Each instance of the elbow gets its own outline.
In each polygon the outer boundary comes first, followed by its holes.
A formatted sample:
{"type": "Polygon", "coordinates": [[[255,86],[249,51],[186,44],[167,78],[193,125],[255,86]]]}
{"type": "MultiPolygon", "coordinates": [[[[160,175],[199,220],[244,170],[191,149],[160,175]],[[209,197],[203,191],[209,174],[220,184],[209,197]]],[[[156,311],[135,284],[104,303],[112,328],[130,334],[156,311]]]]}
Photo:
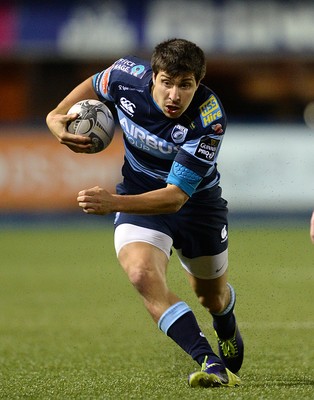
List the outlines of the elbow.
{"type": "Polygon", "coordinates": [[[171,211],[169,212],[174,213],[175,213],[179,211],[182,208],[189,198],[189,196],[184,192],[180,189],[178,190],[176,190],[175,193],[170,194],[171,201],[171,205],[170,207],[171,211]]]}
{"type": "Polygon", "coordinates": [[[50,111],[46,116],[46,124],[49,128],[51,124],[53,119],[54,111],[55,110],[50,111]]]}
{"type": "Polygon", "coordinates": [[[179,210],[180,212],[180,210],[184,204],[175,204],[170,211],[170,213],[177,213],[179,210]]]}
{"type": "Polygon", "coordinates": [[[173,206],[174,210],[172,211],[175,213],[179,211],[184,205],[186,203],[187,199],[186,200],[182,201],[184,200],[176,201],[175,204],[173,206]]]}
{"type": "Polygon", "coordinates": [[[48,127],[49,125],[51,112],[49,112],[46,116],[46,123],[48,127]]]}

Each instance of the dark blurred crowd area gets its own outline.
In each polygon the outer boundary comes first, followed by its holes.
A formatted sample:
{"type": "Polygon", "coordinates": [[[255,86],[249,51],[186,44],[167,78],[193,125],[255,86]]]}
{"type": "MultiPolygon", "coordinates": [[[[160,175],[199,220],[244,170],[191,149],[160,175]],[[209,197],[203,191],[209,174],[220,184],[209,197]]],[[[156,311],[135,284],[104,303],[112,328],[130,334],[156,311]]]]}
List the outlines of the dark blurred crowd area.
{"type": "MultiPolygon", "coordinates": [[[[303,57],[264,56],[230,57],[212,57],[208,55],[207,73],[203,82],[214,90],[222,100],[230,122],[279,122],[286,123],[303,121],[303,112],[306,106],[314,97],[314,60],[303,57]]],[[[7,58],[1,60],[0,69],[0,96],[2,100],[0,110],[0,122],[26,122],[39,123],[43,121],[47,112],[57,104],[74,86],[91,75],[109,66],[113,60],[109,59],[104,59],[100,61],[54,60],[22,60],[7,58]]]]}
{"type": "MultiPolygon", "coordinates": [[[[309,19],[305,16],[314,10],[312,2],[276,1],[258,2],[225,1],[221,2],[200,0],[195,2],[182,1],[174,2],[136,0],[132,2],[122,0],[118,2],[106,1],[98,2],[76,2],[70,1],[40,2],[30,1],[0,2],[0,96],[1,100],[0,115],[0,123],[44,123],[46,114],[76,85],[89,76],[107,67],[116,59],[129,53],[110,51],[104,51],[100,54],[94,53],[84,57],[84,47],[88,46],[88,41],[82,44],[82,51],[68,57],[66,51],[60,53],[50,44],[57,41],[57,35],[63,27],[67,18],[73,20],[74,11],[81,3],[81,10],[95,3],[94,14],[103,12],[107,22],[104,8],[113,11],[136,24],[136,45],[129,51],[149,59],[153,46],[143,46],[144,28],[148,31],[147,36],[154,34],[154,30],[162,34],[168,26],[173,27],[174,20],[178,26],[176,33],[185,32],[184,18],[193,10],[198,11],[198,19],[202,11],[195,7],[210,8],[211,12],[215,11],[220,18],[228,18],[229,33],[225,35],[225,43],[205,49],[207,60],[207,73],[203,82],[216,92],[222,100],[230,122],[245,123],[255,122],[262,123],[288,123],[303,122],[303,115],[305,107],[314,100],[314,46],[313,37],[302,46],[302,37],[299,41],[299,49],[290,49],[284,42],[284,35],[280,36],[280,16],[286,11],[285,20],[291,32],[295,29],[293,19],[302,32],[302,19],[309,19]],[[228,41],[232,39],[232,27],[240,29],[247,18],[260,24],[264,20],[257,15],[259,8],[268,14],[261,30],[268,41],[268,50],[260,47],[253,48],[249,40],[250,30],[244,39],[250,45],[249,51],[233,49],[228,52],[228,41]],[[240,15],[238,25],[235,17],[229,15],[229,4],[240,15]],[[165,16],[165,20],[160,19],[160,30],[153,17],[158,13],[165,16]],[[273,40],[278,40],[278,45],[271,46],[273,40]],[[42,39],[39,52],[38,48],[39,38],[42,39]],[[252,7],[257,2],[261,7],[252,7]],[[173,9],[173,4],[177,4],[177,9],[173,9]]],[[[195,30],[208,28],[208,39],[218,32],[221,36],[220,23],[211,28],[216,19],[200,25],[191,16],[191,23],[195,25],[195,30]]],[[[118,27],[116,32],[112,32],[113,37],[121,33],[121,41],[126,40],[129,32],[118,27]]],[[[110,32],[104,30],[104,36],[97,39],[101,43],[106,36],[104,47],[110,43],[110,32]]],[[[191,39],[202,38],[200,45],[203,49],[207,39],[202,35],[191,35],[191,39]]],[[[313,20],[309,14],[310,20],[304,22],[304,28],[310,32],[313,20]]],[[[86,14],[82,19],[81,28],[86,22],[86,14]]],[[[78,31],[80,31],[80,17],[75,16],[78,21],[78,31]]],[[[165,38],[172,34],[170,29],[165,38]]]]}

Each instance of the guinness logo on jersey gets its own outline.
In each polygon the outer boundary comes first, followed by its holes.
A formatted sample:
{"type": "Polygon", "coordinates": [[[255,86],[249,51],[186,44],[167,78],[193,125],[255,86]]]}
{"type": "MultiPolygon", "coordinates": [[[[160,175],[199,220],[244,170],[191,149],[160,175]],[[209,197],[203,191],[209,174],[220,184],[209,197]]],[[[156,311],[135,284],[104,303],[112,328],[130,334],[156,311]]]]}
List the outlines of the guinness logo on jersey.
{"type": "Polygon", "coordinates": [[[171,137],[174,143],[176,143],[176,144],[184,142],[186,136],[188,132],[188,129],[178,124],[173,129],[171,133],[171,137]]]}
{"type": "Polygon", "coordinates": [[[213,161],[220,143],[220,140],[214,139],[207,136],[203,136],[205,137],[202,137],[195,152],[195,156],[199,158],[203,159],[207,161],[213,161]]]}

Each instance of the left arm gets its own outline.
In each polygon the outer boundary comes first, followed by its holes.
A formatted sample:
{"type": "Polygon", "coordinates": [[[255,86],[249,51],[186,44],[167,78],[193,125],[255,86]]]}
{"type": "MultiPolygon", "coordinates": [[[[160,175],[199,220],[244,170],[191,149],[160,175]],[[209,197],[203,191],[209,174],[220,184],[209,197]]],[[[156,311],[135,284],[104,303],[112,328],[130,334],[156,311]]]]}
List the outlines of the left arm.
{"type": "Polygon", "coordinates": [[[310,231],[310,235],[313,245],[314,243],[314,211],[313,211],[311,219],[310,231]]]}
{"type": "Polygon", "coordinates": [[[136,214],[143,214],[148,215],[174,213],[180,210],[189,197],[185,192],[175,185],[169,184],[164,188],[135,195],[123,195],[111,194],[104,189],[97,186],[90,189],[80,191],[77,198],[79,206],[82,207],[83,211],[90,214],[106,215],[115,212],[120,212],[136,214]]]}
{"type": "Polygon", "coordinates": [[[68,110],[78,101],[88,99],[93,99],[97,100],[98,96],[93,88],[92,77],[90,77],[76,87],[58,104],[56,108],[49,112],[46,118],[47,125],[51,132],[61,144],[68,146],[73,152],[85,152],[89,150],[91,146],[91,139],[85,136],[72,134],[67,131],[67,125],[72,121],[76,119],[77,115],[73,114],[67,115],[68,110]]]}

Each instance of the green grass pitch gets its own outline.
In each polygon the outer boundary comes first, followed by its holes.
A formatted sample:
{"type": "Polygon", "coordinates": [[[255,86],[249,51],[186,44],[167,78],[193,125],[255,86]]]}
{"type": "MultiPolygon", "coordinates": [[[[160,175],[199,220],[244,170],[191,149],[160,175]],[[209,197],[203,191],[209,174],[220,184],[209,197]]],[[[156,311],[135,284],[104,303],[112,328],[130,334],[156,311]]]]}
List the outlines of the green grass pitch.
{"type": "MultiPolygon", "coordinates": [[[[186,399],[314,399],[314,331],[313,306],[314,246],[310,244],[307,227],[303,229],[279,229],[235,228],[230,235],[230,279],[237,291],[237,315],[246,345],[245,361],[241,373],[243,386],[233,389],[190,389],[187,384],[187,375],[198,366],[154,325],[144,308],[140,299],[116,261],[112,240],[112,228],[103,228],[75,229],[9,230],[0,232],[0,399],[163,399],[167,400],[186,399]]],[[[216,348],[210,319],[188,287],[185,275],[174,254],[169,265],[169,286],[192,307],[204,332],[216,348]]]]}

